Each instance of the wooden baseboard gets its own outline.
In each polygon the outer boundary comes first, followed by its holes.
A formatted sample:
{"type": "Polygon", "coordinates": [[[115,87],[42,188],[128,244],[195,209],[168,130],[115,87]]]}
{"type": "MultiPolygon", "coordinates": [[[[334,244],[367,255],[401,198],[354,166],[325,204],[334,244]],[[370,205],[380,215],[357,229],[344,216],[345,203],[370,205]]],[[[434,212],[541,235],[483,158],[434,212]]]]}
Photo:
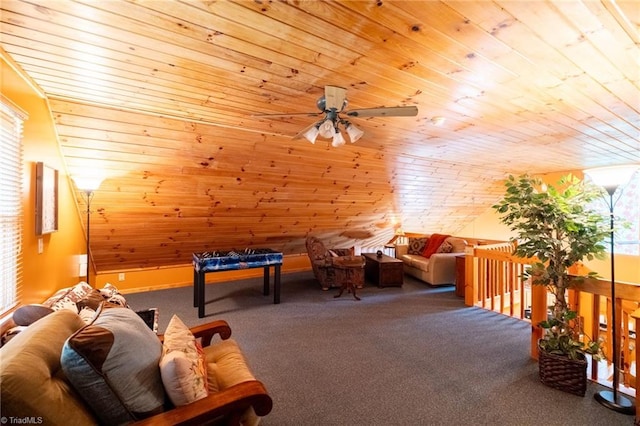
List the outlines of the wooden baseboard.
{"type": "MultiPolygon", "coordinates": [[[[206,284],[218,284],[227,282],[253,278],[263,278],[263,268],[253,268],[255,269],[250,269],[234,271],[225,271],[206,275],[206,284]]],[[[190,287],[194,285],[192,281],[185,282],[169,283],[161,285],[156,285],[132,288],[122,292],[124,294],[131,293],[135,293],[184,287],[190,287]]],[[[285,269],[284,264],[281,272],[282,276],[291,273],[302,272],[311,270],[311,266],[299,266],[295,267],[291,265],[285,269]]]]}

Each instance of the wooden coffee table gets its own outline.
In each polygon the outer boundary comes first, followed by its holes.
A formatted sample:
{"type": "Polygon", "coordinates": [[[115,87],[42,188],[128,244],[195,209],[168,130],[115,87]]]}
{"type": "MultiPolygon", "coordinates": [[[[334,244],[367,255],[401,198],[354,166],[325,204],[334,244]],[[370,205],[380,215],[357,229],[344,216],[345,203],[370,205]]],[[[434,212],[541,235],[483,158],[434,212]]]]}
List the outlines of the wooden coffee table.
{"type": "Polygon", "coordinates": [[[377,285],[379,287],[402,286],[404,274],[403,269],[403,262],[400,260],[383,254],[379,256],[375,253],[362,253],[366,260],[365,269],[365,278],[377,285]]]}

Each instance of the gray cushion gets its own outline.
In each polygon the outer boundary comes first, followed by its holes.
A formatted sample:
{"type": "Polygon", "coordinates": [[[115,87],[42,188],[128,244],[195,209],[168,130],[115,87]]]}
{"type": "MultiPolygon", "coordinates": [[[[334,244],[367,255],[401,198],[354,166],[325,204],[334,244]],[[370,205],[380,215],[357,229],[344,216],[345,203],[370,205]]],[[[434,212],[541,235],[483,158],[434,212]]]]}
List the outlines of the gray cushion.
{"type": "Polygon", "coordinates": [[[61,356],[62,369],[72,385],[91,408],[103,424],[117,425],[139,419],[161,412],[164,404],[164,393],[159,368],[159,362],[162,352],[162,345],[157,337],[134,311],[121,307],[114,307],[104,302],[93,321],[73,334],[65,343],[61,356]]]}

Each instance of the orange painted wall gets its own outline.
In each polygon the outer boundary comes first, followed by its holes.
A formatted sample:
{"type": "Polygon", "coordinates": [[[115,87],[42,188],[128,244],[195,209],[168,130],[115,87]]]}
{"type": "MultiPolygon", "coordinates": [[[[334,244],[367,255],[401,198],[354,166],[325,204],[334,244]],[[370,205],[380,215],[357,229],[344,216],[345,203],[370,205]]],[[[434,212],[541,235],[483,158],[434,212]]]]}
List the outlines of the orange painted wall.
{"type": "Polygon", "coordinates": [[[2,51],[1,74],[1,91],[4,96],[29,114],[29,118],[24,124],[23,207],[24,211],[23,254],[23,290],[20,303],[41,302],[58,289],[76,284],[79,280],[78,255],[84,253],[84,235],[60,152],[47,102],[21,76],[16,70],[9,65],[10,59],[2,51]],[[40,237],[35,236],[35,162],[43,162],[59,171],[59,231],[40,237]],[[38,254],[38,237],[43,239],[43,252],[38,254]]]}
{"type": "MultiPolygon", "coordinates": [[[[493,209],[489,208],[475,220],[456,234],[480,238],[506,240],[514,236],[511,232],[508,227],[499,222],[499,217],[493,209]]],[[[615,271],[616,281],[621,281],[640,284],[640,256],[623,255],[615,254],[615,271]]],[[[608,257],[603,260],[585,261],[585,266],[592,270],[597,272],[604,278],[610,278],[610,262],[608,257]]],[[[582,179],[583,175],[582,171],[568,171],[566,172],[547,174],[540,176],[544,181],[550,184],[556,184],[561,177],[569,173],[573,173],[577,178],[582,179]]]]}

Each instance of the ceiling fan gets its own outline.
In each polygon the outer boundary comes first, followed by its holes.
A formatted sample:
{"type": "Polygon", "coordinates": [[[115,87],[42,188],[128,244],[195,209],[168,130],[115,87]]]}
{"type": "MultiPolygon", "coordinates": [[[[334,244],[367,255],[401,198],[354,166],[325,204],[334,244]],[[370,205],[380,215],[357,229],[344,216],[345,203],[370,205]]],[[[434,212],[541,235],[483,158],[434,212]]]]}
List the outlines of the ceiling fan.
{"type": "Polygon", "coordinates": [[[343,126],[352,144],[363,136],[364,132],[348,121],[342,116],[359,118],[380,117],[415,116],[419,113],[416,106],[382,107],[359,109],[344,111],[348,103],[346,96],[346,89],[341,87],[328,85],[325,89],[325,93],[317,100],[316,105],[321,112],[280,114],[258,114],[253,116],[270,118],[297,116],[317,116],[324,115],[324,117],[305,128],[295,135],[293,139],[306,138],[309,142],[314,143],[317,137],[332,138],[332,146],[337,147],[344,145],[346,141],[339,128],[340,123],[343,126]]]}

